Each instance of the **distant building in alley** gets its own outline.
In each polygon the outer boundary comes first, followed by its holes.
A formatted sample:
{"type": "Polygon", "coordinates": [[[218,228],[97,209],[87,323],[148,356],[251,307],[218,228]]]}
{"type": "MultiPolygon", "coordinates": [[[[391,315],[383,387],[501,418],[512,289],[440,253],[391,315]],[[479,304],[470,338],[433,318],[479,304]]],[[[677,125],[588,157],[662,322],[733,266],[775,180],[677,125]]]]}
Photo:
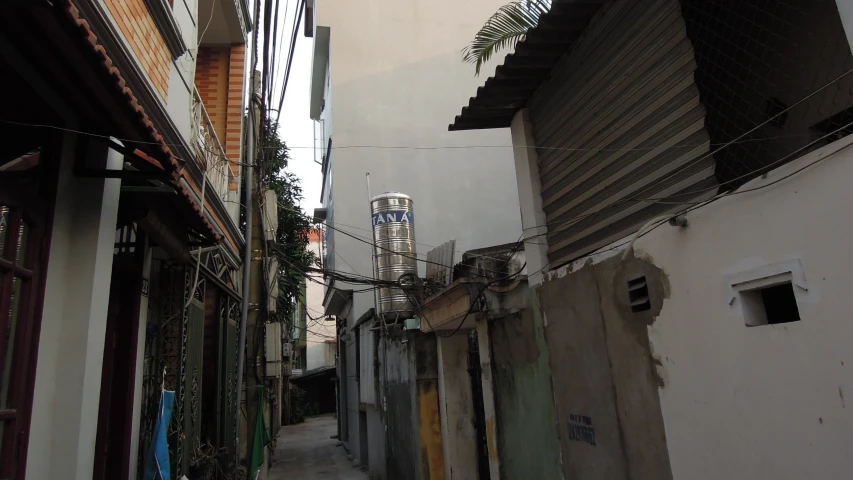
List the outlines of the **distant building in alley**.
{"type": "MultiPolygon", "coordinates": [[[[305,282],[304,299],[299,300],[300,307],[297,314],[299,318],[297,323],[293,325],[294,338],[298,340],[299,347],[294,356],[299,362],[297,366],[303,373],[324,367],[335,366],[336,362],[336,331],[334,318],[328,318],[323,313],[323,301],[324,289],[322,273],[309,274],[305,282]]],[[[310,231],[308,249],[316,255],[318,259],[322,257],[323,243],[321,230],[315,229],[310,231]]]]}
{"type": "Polygon", "coordinates": [[[236,402],[237,330],[241,298],[240,273],[244,237],[238,226],[245,98],[246,36],[252,26],[245,0],[195,2],[59,0],[51,2],[18,2],[5,8],[0,23],[0,64],[6,87],[0,112],[0,278],[0,400],[0,478],[14,480],[141,478],[143,462],[150,449],[163,389],[175,391],[174,410],[168,432],[172,477],[193,477],[201,462],[217,462],[224,471],[234,471],[236,402]]]}
{"type": "MultiPolygon", "coordinates": [[[[460,249],[516,241],[521,234],[510,137],[508,131],[476,132],[461,135],[447,132],[444,124],[477,84],[468,66],[459,62],[459,52],[487,17],[502,4],[503,0],[449,1],[380,1],[367,5],[354,2],[320,2],[309,0],[306,5],[305,32],[314,39],[310,118],[316,120],[316,160],[323,166],[322,209],[316,214],[325,220],[324,268],[372,277],[372,238],[366,174],[370,173],[370,189],[373,195],[388,191],[402,191],[414,198],[422,274],[427,250],[455,238],[460,249]]],[[[341,440],[360,465],[368,464],[372,476],[385,475],[385,434],[380,419],[381,397],[375,394],[376,337],[371,310],[376,305],[372,288],[327,280],[322,314],[336,318],[339,326],[338,347],[341,440]]]]}

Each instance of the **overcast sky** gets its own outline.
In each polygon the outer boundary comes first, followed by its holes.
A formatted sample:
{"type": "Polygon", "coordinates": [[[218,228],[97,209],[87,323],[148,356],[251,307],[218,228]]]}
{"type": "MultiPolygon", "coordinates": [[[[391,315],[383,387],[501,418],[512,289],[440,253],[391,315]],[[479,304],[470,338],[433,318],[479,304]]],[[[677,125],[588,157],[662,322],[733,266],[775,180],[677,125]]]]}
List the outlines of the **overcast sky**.
{"type": "MultiPolygon", "coordinates": [[[[320,165],[314,162],[313,141],[314,132],[313,127],[314,122],[309,118],[309,95],[313,40],[304,36],[304,22],[298,30],[292,65],[281,114],[279,133],[290,149],[291,160],[288,170],[300,177],[304,198],[300,206],[307,213],[312,215],[313,209],[320,206],[320,193],[322,177],[320,165]]],[[[277,85],[281,85],[285,70],[293,19],[300,0],[280,1],[278,41],[280,61],[276,67],[277,85]],[[282,14],[287,3],[287,15],[282,14]]],[[[279,99],[280,90],[276,89],[273,98],[279,99]]],[[[259,44],[263,45],[262,38],[259,44]]]]}

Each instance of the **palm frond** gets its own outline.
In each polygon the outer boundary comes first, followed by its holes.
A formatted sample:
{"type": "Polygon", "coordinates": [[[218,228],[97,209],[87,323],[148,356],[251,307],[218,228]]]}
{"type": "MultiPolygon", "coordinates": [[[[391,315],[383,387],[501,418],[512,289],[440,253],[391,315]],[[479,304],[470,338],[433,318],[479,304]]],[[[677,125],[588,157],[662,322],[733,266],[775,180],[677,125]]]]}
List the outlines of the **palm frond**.
{"type": "Polygon", "coordinates": [[[517,0],[499,8],[486,22],[475,35],[471,43],[462,50],[462,60],[467,63],[474,63],[477,77],[479,75],[482,65],[490,59],[496,52],[505,48],[514,48],[518,41],[522,39],[529,29],[536,26],[541,15],[547,12],[551,6],[551,0],[517,0]]]}

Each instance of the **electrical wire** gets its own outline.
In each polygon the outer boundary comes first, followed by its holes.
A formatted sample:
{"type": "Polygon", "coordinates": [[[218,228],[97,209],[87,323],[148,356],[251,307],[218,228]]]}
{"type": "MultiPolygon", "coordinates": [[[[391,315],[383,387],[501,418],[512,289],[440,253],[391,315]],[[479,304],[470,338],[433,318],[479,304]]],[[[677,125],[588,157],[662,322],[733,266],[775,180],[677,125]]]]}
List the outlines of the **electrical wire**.
{"type": "MultiPolygon", "coordinates": [[[[442,334],[436,331],[423,311],[422,307],[418,304],[417,299],[411,296],[407,288],[400,288],[413,303],[432,331],[438,336],[444,338],[449,338],[455,335],[461,328],[465,321],[472,312],[480,298],[487,288],[495,283],[513,278],[521,273],[526,267],[526,261],[516,273],[500,278],[493,279],[484,284],[469,307],[469,309],[459,322],[455,329],[451,333],[447,335],[442,334]]],[[[522,244],[516,241],[516,246],[499,269],[500,270],[506,267],[520,248],[522,244]]]]}
{"type": "MultiPolygon", "coordinates": [[[[318,222],[323,225],[324,225],[333,230],[377,249],[383,250],[387,252],[420,262],[427,264],[431,264],[446,268],[453,268],[453,265],[447,265],[429,260],[417,258],[417,256],[412,256],[401,252],[397,252],[386,247],[380,246],[369,240],[357,235],[338,228],[325,222],[318,222]]],[[[289,207],[285,205],[279,204],[278,207],[286,209],[304,216],[313,222],[314,218],[298,210],[289,207]]],[[[497,260],[503,260],[499,258],[482,255],[482,257],[489,258],[493,258],[497,260]]],[[[486,275],[480,274],[477,275],[486,278],[491,278],[486,275]]]]}
{"type": "MultiPolygon", "coordinates": [[[[702,193],[706,193],[717,189],[722,185],[745,179],[773,169],[789,160],[793,156],[853,126],[853,121],[842,126],[816,139],[802,147],[766,165],[757,168],[736,178],[730,180],[726,182],[721,182],[713,187],[695,191],[688,193],[694,197],[702,193]]],[[[547,222],[543,225],[528,227],[523,230],[548,226],[559,223],[564,224],[569,222],[573,223],[587,217],[599,214],[607,208],[621,203],[630,201],[663,204],[686,205],[700,205],[705,203],[705,201],[698,201],[694,202],[686,201],[669,202],[661,198],[633,198],[631,199],[621,199],[613,202],[601,208],[595,212],[567,219],[551,222],[547,222]]],[[[546,235],[557,233],[571,227],[569,225],[562,228],[525,237],[523,241],[527,241],[531,239],[546,235]]],[[[725,196],[731,192],[725,192],[719,195],[725,196]]]]}
{"type": "MultiPolygon", "coordinates": [[[[552,147],[529,145],[448,145],[426,146],[387,145],[369,144],[361,144],[359,145],[333,145],[331,150],[367,149],[418,150],[491,149],[527,149],[534,148],[541,151],[547,150],[585,152],[617,152],[650,151],[659,147],[619,148],[586,148],[552,147]]],[[[0,122],[5,123],[35,128],[46,128],[100,138],[111,139],[138,145],[145,145],[178,147],[187,149],[191,148],[188,144],[137,140],[123,138],[53,125],[22,122],[0,118],[0,122]]],[[[747,139],[734,142],[691,144],[679,144],[668,147],[662,151],[681,148],[696,148],[704,145],[717,146],[740,144],[790,138],[811,137],[811,134],[793,134],[747,139]]],[[[295,146],[287,145],[286,149],[316,149],[316,146],[295,146]]],[[[237,165],[245,165],[245,164],[228,158],[229,163],[237,165]]],[[[258,150],[268,150],[281,148],[269,146],[270,147],[259,147],[258,150]]],[[[180,160],[184,160],[176,156],[180,160]]]]}
{"type": "MultiPolygon", "coordinates": [[[[35,128],[47,128],[100,138],[109,139],[113,138],[117,140],[131,144],[141,144],[158,145],[177,146],[189,148],[186,144],[171,144],[160,142],[150,142],[125,139],[68,128],[51,125],[37,124],[0,119],[0,122],[10,124],[35,128]]],[[[572,217],[573,218],[556,220],[542,224],[525,227],[521,230],[529,230],[542,228],[542,227],[575,222],[594,215],[598,215],[600,211],[572,217]]],[[[731,145],[737,143],[742,143],[748,141],[759,141],[780,138],[784,138],[787,136],[778,136],[764,139],[748,139],[741,142],[728,142],[721,145],[731,145]]],[[[636,198],[631,201],[644,202],[652,202],[663,203],[664,200],[652,198],[636,198]]],[[[448,146],[447,148],[485,148],[500,147],[502,146],[448,146]]],[[[377,146],[363,145],[365,146],[341,146],[336,148],[363,148],[385,148],[387,147],[377,146]]],[[[324,223],[323,224],[334,230],[339,231],[345,235],[354,235],[336,228],[333,223],[324,223]]],[[[526,241],[555,232],[553,231],[525,237],[523,241],[526,241]]],[[[244,163],[235,161],[225,158],[229,163],[239,165],[245,165],[244,163]]],[[[620,199],[613,203],[606,206],[612,206],[620,202],[624,202],[628,200],[620,199]]],[[[571,150],[595,150],[604,151],[607,149],[568,149],[571,150]]],[[[611,149],[611,151],[622,150],[638,150],[636,149],[611,149]]],[[[523,146],[514,147],[512,146],[507,146],[511,148],[530,148],[523,146]]],[[[178,160],[186,162],[186,160],[176,156],[178,160]]],[[[432,149],[444,148],[446,147],[428,147],[432,149]]],[[[367,240],[359,239],[359,241],[363,241],[370,244],[367,240]]],[[[288,146],[287,149],[299,148],[288,146]]],[[[447,265],[438,264],[439,266],[448,267],[447,265]]],[[[683,204],[688,202],[678,202],[678,204],[683,204]]],[[[351,228],[357,228],[359,227],[348,226],[351,228]]],[[[404,148],[402,147],[392,147],[395,148],[404,148]]],[[[420,147],[410,147],[413,148],[422,148],[420,147]]],[[[553,148],[560,149],[558,146],[553,148]]],[[[544,147],[535,147],[539,149],[544,147]]],[[[339,225],[345,225],[338,222],[339,225]]],[[[755,174],[754,170],[751,174],[755,174]]]]}
{"type": "Polygon", "coordinates": [[[285,70],[285,74],[280,97],[275,124],[277,125],[279,122],[284,99],[294,55],[296,39],[297,39],[299,26],[301,23],[302,16],[306,0],[300,0],[298,9],[294,18],[294,27],[292,31],[290,49],[289,48],[288,58],[285,70]]]}

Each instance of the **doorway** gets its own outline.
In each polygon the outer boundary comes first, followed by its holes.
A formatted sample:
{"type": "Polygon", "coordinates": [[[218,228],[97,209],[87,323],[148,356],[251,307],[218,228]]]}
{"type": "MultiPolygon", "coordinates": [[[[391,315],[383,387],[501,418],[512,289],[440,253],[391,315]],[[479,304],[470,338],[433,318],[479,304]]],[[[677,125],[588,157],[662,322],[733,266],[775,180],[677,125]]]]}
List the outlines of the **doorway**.
{"type": "Polygon", "coordinates": [[[127,479],[130,471],[131,433],[137,350],[137,341],[139,333],[139,317],[142,283],[141,243],[137,242],[135,247],[118,247],[113,260],[101,382],[98,428],[97,432],[93,480],[127,479]]]}

